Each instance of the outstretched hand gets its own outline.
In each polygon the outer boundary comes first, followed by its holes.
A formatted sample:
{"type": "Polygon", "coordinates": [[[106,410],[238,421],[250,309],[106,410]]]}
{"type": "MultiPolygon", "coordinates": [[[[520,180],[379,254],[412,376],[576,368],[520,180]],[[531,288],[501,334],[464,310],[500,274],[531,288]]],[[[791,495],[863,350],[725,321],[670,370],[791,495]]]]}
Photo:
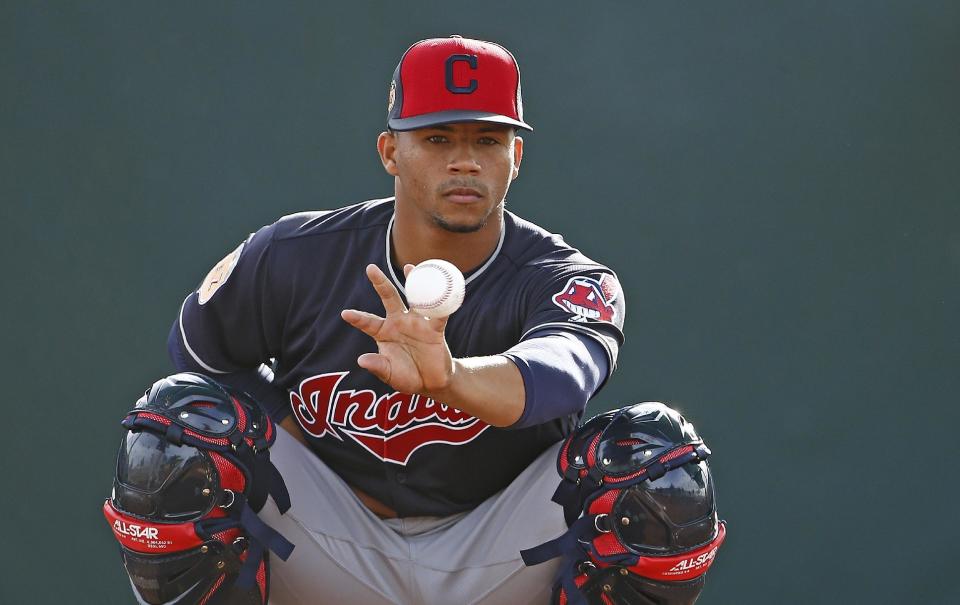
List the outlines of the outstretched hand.
{"type": "MultiPolygon", "coordinates": [[[[395,287],[386,276],[376,265],[371,264],[366,267],[366,274],[382,301],[385,311],[385,317],[353,309],[343,310],[340,315],[345,321],[374,339],[378,347],[378,353],[364,353],[357,359],[358,365],[398,391],[413,394],[433,394],[441,391],[449,385],[453,375],[453,359],[445,340],[444,332],[447,321],[446,317],[429,319],[408,311],[395,287]]],[[[414,267],[409,264],[404,267],[405,277],[414,267]]]]}

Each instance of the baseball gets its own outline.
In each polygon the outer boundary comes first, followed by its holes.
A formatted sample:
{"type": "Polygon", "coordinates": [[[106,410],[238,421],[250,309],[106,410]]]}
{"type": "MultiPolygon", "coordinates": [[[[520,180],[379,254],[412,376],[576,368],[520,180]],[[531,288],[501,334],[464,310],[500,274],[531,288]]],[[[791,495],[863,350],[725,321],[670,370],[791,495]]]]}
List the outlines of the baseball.
{"type": "Polygon", "coordinates": [[[430,259],[420,263],[408,275],[405,286],[406,295],[410,310],[429,318],[445,317],[455,312],[463,302],[465,290],[465,282],[462,273],[451,263],[438,259],[430,259]]]}

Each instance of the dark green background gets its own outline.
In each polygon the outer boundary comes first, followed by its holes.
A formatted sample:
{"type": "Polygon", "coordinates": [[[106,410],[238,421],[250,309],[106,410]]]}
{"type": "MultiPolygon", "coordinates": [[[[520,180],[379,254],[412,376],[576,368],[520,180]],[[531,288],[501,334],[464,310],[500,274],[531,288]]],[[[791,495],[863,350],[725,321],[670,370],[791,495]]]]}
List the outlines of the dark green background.
{"type": "Polygon", "coordinates": [[[0,2],[0,193],[3,231],[3,465],[0,603],[131,603],[110,532],[98,508],[109,490],[122,415],[148,384],[169,371],[163,341],[180,302],[211,266],[251,231],[283,214],[390,195],[392,186],[375,156],[374,139],[383,126],[388,81],[403,49],[419,38],[456,33],[500,41],[516,53],[522,68],[527,117],[535,127],[508,205],[618,270],[629,305],[619,372],[591,406],[594,411],[652,398],[672,402],[693,419],[713,449],[721,510],[731,529],[701,603],[946,603],[960,600],[953,573],[958,534],[954,431],[957,424],[960,191],[960,5],[949,1],[741,2],[351,2],[337,4],[221,2],[0,2]]]}

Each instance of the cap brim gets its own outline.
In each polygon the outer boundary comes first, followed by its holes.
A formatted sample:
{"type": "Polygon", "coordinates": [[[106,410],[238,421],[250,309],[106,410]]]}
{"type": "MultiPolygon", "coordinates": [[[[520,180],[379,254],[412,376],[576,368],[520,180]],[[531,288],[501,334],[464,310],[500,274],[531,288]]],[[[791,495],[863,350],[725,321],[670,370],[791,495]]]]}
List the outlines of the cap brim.
{"type": "Polygon", "coordinates": [[[388,126],[391,130],[400,131],[405,131],[446,124],[462,122],[483,122],[507,125],[533,132],[533,127],[522,121],[498,114],[488,112],[461,110],[450,110],[403,118],[393,118],[388,120],[388,126]]]}

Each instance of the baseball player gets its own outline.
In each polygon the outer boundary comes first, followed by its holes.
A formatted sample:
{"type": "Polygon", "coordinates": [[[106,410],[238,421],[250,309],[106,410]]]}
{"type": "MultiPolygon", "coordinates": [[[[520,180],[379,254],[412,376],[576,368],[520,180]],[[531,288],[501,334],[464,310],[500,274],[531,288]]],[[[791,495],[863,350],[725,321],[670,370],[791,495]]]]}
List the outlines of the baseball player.
{"type": "Polygon", "coordinates": [[[402,55],[389,88],[387,129],[376,142],[384,169],[394,177],[394,196],[335,209],[289,215],[257,231],[230,252],[183,302],[167,343],[178,370],[200,372],[251,394],[281,427],[270,453],[289,490],[291,508],[282,515],[270,500],[259,515],[297,547],[286,561],[273,559],[269,600],[274,605],[329,603],[523,604],[549,602],[558,562],[525,567],[519,552],[567,531],[562,508],[551,502],[559,442],[575,428],[587,403],[612,374],[623,339],[624,298],[615,273],[548,232],[504,209],[508,187],[519,174],[524,146],[518,131],[532,130],[523,117],[519,69],[511,53],[497,44],[454,36],[417,42],[402,55]],[[463,307],[447,318],[427,319],[407,310],[403,278],[416,264],[434,257],[454,263],[466,277],[463,307]]]}
{"type": "Polygon", "coordinates": [[[270,603],[546,603],[556,566],[524,567],[518,551],[552,538],[566,528],[561,509],[549,501],[555,485],[556,444],[574,428],[585,406],[613,371],[623,337],[624,299],[614,272],[504,208],[508,188],[520,171],[524,141],[516,132],[533,129],[523,120],[519,69],[512,54],[497,44],[456,37],[420,41],[404,52],[389,88],[387,129],[376,142],[385,171],[394,177],[394,196],[333,210],[290,215],[256,232],[223,259],[184,301],[168,342],[177,369],[203,372],[253,394],[282,427],[271,453],[288,486],[293,507],[284,515],[272,514],[270,502],[260,515],[297,546],[289,561],[274,561],[270,603]],[[464,305],[449,318],[427,320],[406,311],[403,276],[415,263],[437,257],[455,264],[467,278],[464,305]],[[270,363],[273,382],[265,383],[256,368],[270,363]]]}

